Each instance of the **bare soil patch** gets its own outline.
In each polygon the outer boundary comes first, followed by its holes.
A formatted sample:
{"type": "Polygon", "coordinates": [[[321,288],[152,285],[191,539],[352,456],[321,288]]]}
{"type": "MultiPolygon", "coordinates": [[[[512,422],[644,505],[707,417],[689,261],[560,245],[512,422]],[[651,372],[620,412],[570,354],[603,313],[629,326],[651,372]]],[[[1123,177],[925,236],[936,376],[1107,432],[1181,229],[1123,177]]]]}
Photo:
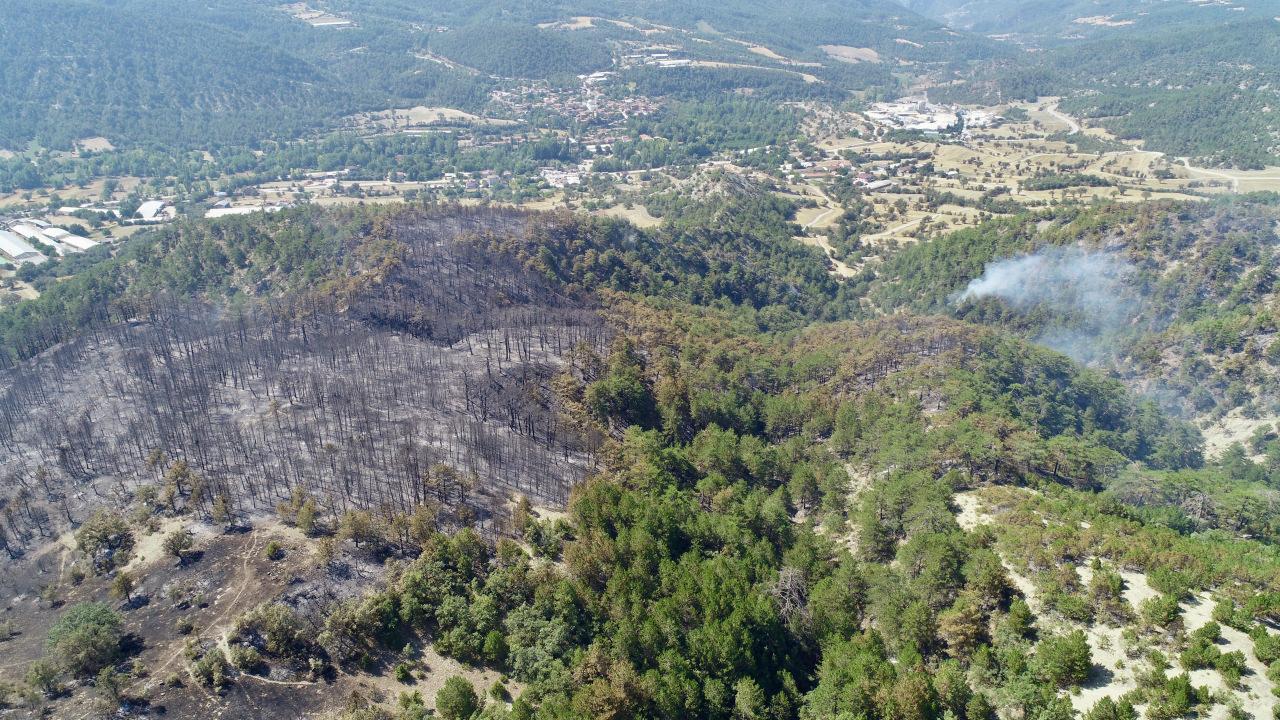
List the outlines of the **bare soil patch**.
{"type": "Polygon", "coordinates": [[[839,61],[851,63],[859,63],[863,62],[878,63],[882,60],[879,54],[875,49],[838,45],[823,45],[819,47],[829,56],[839,61]]]}

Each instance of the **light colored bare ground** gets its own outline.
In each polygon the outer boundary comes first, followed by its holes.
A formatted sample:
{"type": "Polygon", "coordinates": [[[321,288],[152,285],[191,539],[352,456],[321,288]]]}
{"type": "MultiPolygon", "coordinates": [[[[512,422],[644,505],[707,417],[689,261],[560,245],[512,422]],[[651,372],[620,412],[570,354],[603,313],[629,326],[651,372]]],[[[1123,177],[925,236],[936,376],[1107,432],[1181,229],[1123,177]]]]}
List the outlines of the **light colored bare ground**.
{"type": "MultiPolygon", "coordinates": [[[[471,682],[484,703],[489,689],[501,678],[501,673],[491,670],[472,667],[441,655],[428,645],[421,650],[420,659],[426,668],[425,672],[416,672],[412,683],[401,683],[389,675],[344,675],[339,682],[343,687],[334,697],[347,697],[353,691],[391,708],[395,708],[400,693],[418,691],[429,708],[434,708],[436,695],[447,680],[455,676],[460,676],[471,682]]],[[[514,698],[523,691],[523,685],[514,681],[507,681],[506,686],[514,698]]],[[[489,703],[496,702],[488,698],[489,703]]]]}
{"type": "Polygon", "coordinates": [[[393,129],[429,125],[435,123],[462,122],[497,125],[510,124],[512,121],[482,117],[453,108],[441,107],[416,106],[411,108],[396,108],[375,112],[358,114],[349,119],[360,125],[369,125],[385,129],[393,129]]]}
{"type": "Polygon", "coordinates": [[[1073,20],[1074,23],[1104,27],[1121,27],[1134,24],[1134,20],[1114,20],[1112,15],[1098,15],[1094,16],[1082,17],[1073,20]]]}
{"type": "MultiPolygon", "coordinates": [[[[856,507],[860,497],[870,486],[873,480],[872,472],[864,468],[858,468],[851,464],[845,464],[845,469],[850,479],[847,503],[848,507],[856,507]]],[[[859,540],[856,528],[847,525],[843,531],[832,535],[832,540],[855,555],[859,547],[859,540]]],[[[828,534],[829,528],[819,524],[814,526],[814,531],[820,535],[828,534]]]]}
{"type": "Polygon", "coordinates": [[[830,57],[843,62],[852,63],[868,62],[873,63],[879,63],[881,59],[877,51],[871,48],[863,48],[840,45],[823,45],[819,47],[830,57]]]}
{"type": "MultiPolygon", "coordinates": [[[[1097,624],[1089,627],[1064,623],[1085,630],[1095,668],[1091,682],[1070,698],[1074,709],[1083,714],[1103,697],[1118,698],[1137,687],[1129,659],[1125,657],[1122,629],[1097,624]]],[[[1249,672],[1242,680],[1240,688],[1229,688],[1214,669],[1191,672],[1193,686],[1206,685],[1221,692],[1234,694],[1244,708],[1257,720],[1271,718],[1278,701],[1271,682],[1266,678],[1267,668],[1253,656],[1253,642],[1245,633],[1222,625],[1218,649],[1223,652],[1241,651],[1245,656],[1249,672]]],[[[983,502],[981,490],[956,493],[953,499],[958,509],[957,522],[966,532],[995,521],[983,502]]],[[[1122,568],[1117,570],[1125,582],[1124,597],[1136,612],[1142,603],[1159,595],[1149,582],[1145,573],[1122,568]]],[[[1185,630],[1191,632],[1212,621],[1213,600],[1207,593],[1201,593],[1181,605],[1185,630]]],[[[1036,588],[1029,580],[1011,568],[1008,562],[1001,557],[1012,583],[1022,592],[1034,613],[1041,615],[1036,588]]],[[[1208,720],[1224,720],[1228,717],[1226,704],[1218,703],[1209,711],[1208,720]]],[[[1092,571],[1087,561],[1076,568],[1086,587],[1092,577],[1092,571]]],[[[1170,673],[1182,671],[1175,667],[1170,673]]]]}
{"type": "Polygon", "coordinates": [[[978,526],[991,523],[991,516],[983,510],[977,491],[968,491],[955,494],[953,499],[959,510],[956,519],[961,528],[968,532],[973,532],[978,526]]]}
{"type": "Polygon", "coordinates": [[[1218,458],[1232,444],[1238,442],[1246,445],[1250,437],[1257,428],[1266,425],[1275,426],[1280,417],[1273,416],[1254,419],[1245,418],[1237,408],[1215,423],[1202,428],[1202,434],[1204,438],[1206,455],[1210,458],[1218,458]]]}
{"type": "MultiPolygon", "coordinates": [[[[986,509],[980,496],[980,491],[974,490],[957,493],[953,496],[953,501],[959,510],[956,517],[957,523],[964,531],[970,532],[982,525],[991,524],[994,519],[986,509]]],[[[1025,598],[1029,607],[1038,615],[1041,609],[1039,594],[1033,582],[1019,571],[1001,555],[1001,562],[1014,586],[1025,598]]]]}
{"type": "Polygon", "coordinates": [[[748,51],[769,59],[779,61],[784,61],[788,58],[783,57],[767,47],[756,45],[752,45],[748,47],[748,51]]]}
{"type": "MultiPolygon", "coordinates": [[[[174,531],[188,527],[190,518],[177,517],[161,519],[158,531],[137,538],[134,550],[134,555],[124,569],[132,573],[136,573],[168,557],[163,548],[164,539],[174,531]]],[[[193,526],[189,528],[197,538],[207,537],[212,534],[205,526],[193,526]]]]}
{"type": "Polygon", "coordinates": [[[86,138],[76,141],[76,145],[80,150],[90,152],[97,152],[115,150],[114,146],[107,138],[99,136],[86,138]]]}
{"type": "MultiPolygon", "coordinates": [[[[1252,641],[1244,632],[1225,626],[1220,626],[1222,639],[1217,647],[1224,653],[1238,650],[1245,655],[1248,672],[1242,679],[1240,688],[1228,688],[1217,671],[1206,671],[1202,677],[1193,673],[1193,685],[1207,685],[1212,688],[1235,693],[1245,710],[1251,713],[1256,720],[1265,720],[1272,717],[1279,699],[1273,692],[1273,685],[1266,677],[1267,669],[1254,655],[1252,641]]],[[[1187,631],[1191,632],[1212,621],[1213,600],[1206,593],[1200,593],[1190,602],[1181,603],[1184,625],[1187,631]]],[[[1213,720],[1221,720],[1227,718],[1227,708],[1223,705],[1215,705],[1209,717],[1213,720]]]]}
{"type": "Polygon", "coordinates": [[[643,205],[636,204],[629,209],[624,205],[617,205],[598,212],[599,215],[624,219],[641,228],[655,227],[661,224],[662,220],[651,215],[643,205]]]}
{"type": "MultiPolygon", "coordinates": [[[[1090,680],[1080,691],[1070,697],[1073,707],[1080,713],[1086,712],[1104,697],[1116,699],[1137,687],[1130,659],[1126,657],[1121,628],[1097,624],[1083,628],[1090,646],[1092,660],[1095,667],[1090,680]]],[[[1126,577],[1126,600],[1145,597],[1150,589],[1144,577],[1131,579],[1124,573],[1120,573],[1126,577]]],[[[1092,570],[1087,563],[1077,568],[1084,584],[1088,585],[1092,578],[1092,570]]]]}
{"type": "Polygon", "coordinates": [[[830,244],[826,235],[806,235],[795,237],[800,243],[823,250],[832,266],[831,273],[840,277],[848,278],[857,274],[857,270],[835,257],[835,250],[830,244]]]}
{"type": "Polygon", "coordinates": [[[735,68],[755,70],[762,70],[786,73],[801,77],[807,84],[819,83],[820,79],[814,75],[797,71],[778,68],[738,63],[732,63],[713,61],[705,61],[699,60],[691,63],[692,66],[699,67],[728,68],[735,68]]]}

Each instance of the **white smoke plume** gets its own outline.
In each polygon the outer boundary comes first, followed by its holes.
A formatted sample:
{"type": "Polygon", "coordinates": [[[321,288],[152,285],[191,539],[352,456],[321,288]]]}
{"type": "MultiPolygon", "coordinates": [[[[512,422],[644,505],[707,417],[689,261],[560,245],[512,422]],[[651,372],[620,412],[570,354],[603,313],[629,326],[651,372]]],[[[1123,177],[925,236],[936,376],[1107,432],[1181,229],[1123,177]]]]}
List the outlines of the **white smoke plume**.
{"type": "Polygon", "coordinates": [[[1104,251],[1092,252],[1076,247],[1048,247],[1031,254],[990,263],[985,268],[982,276],[971,281],[964,290],[951,296],[952,305],[958,305],[988,297],[1000,298],[1014,308],[1025,313],[1037,310],[1047,311],[1052,324],[1044,328],[1037,341],[1083,362],[1097,360],[1109,351],[1111,335],[1132,321],[1141,309],[1133,284],[1134,266],[1118,254],[1104,251]]]}

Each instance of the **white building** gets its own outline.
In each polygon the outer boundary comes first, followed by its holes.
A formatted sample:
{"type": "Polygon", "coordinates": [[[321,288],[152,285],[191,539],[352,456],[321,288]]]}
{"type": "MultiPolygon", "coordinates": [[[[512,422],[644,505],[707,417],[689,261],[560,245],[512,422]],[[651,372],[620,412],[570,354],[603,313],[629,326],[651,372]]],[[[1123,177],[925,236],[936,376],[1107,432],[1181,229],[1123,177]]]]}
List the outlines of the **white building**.
{"type": "Polygon", "coordinates": [[[230,216],[247,215],[259,212],[276,212],[284,209],[287,206],[281,205],[271,205],[267,206],[246,206],[224,207],[217,207],[207,210],[204,217],[210,219],[230,216]]]}
{"type": "Polygon", "coordinates": [[[27,240],[43,241],[44,237],[41,232],[41,229],[35,226],[26,224],[15,224],[9,228],[11,232],[27,240]]]}
{"type": "Polygon", "coordinates": [[[17,235],[11,232],[0,230],[0,255],[18,264],[30,263],[39,264],[44,262],[48,259],[24,240],[17,235]]]}
{"type": "Polygon", "coordinates": [[[83,252],[93,248],[101,244],[93,240],[70,233],[59,238],[57,242],[62,246],[72,252],[83,252]]]}
{"type": "Polygon", "coordinates": [[[165,201],[155,200],[143,202],[138,208],[136,215],[144,221],[155,222],[165,219],[164,211],[166,205],[165,201]]]}

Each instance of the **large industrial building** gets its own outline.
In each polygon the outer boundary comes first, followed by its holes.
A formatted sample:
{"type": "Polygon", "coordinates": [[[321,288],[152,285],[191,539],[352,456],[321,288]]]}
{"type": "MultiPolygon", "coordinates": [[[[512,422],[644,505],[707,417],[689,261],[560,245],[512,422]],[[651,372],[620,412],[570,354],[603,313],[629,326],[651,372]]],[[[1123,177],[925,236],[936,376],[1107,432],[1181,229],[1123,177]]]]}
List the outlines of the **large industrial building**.
{"type": "Polygon", "coordinates": [[[6,230],[0,230],[0,256],[16,264],[37,264],[45,262],[47,258],[19,236],[6,230]]]}

